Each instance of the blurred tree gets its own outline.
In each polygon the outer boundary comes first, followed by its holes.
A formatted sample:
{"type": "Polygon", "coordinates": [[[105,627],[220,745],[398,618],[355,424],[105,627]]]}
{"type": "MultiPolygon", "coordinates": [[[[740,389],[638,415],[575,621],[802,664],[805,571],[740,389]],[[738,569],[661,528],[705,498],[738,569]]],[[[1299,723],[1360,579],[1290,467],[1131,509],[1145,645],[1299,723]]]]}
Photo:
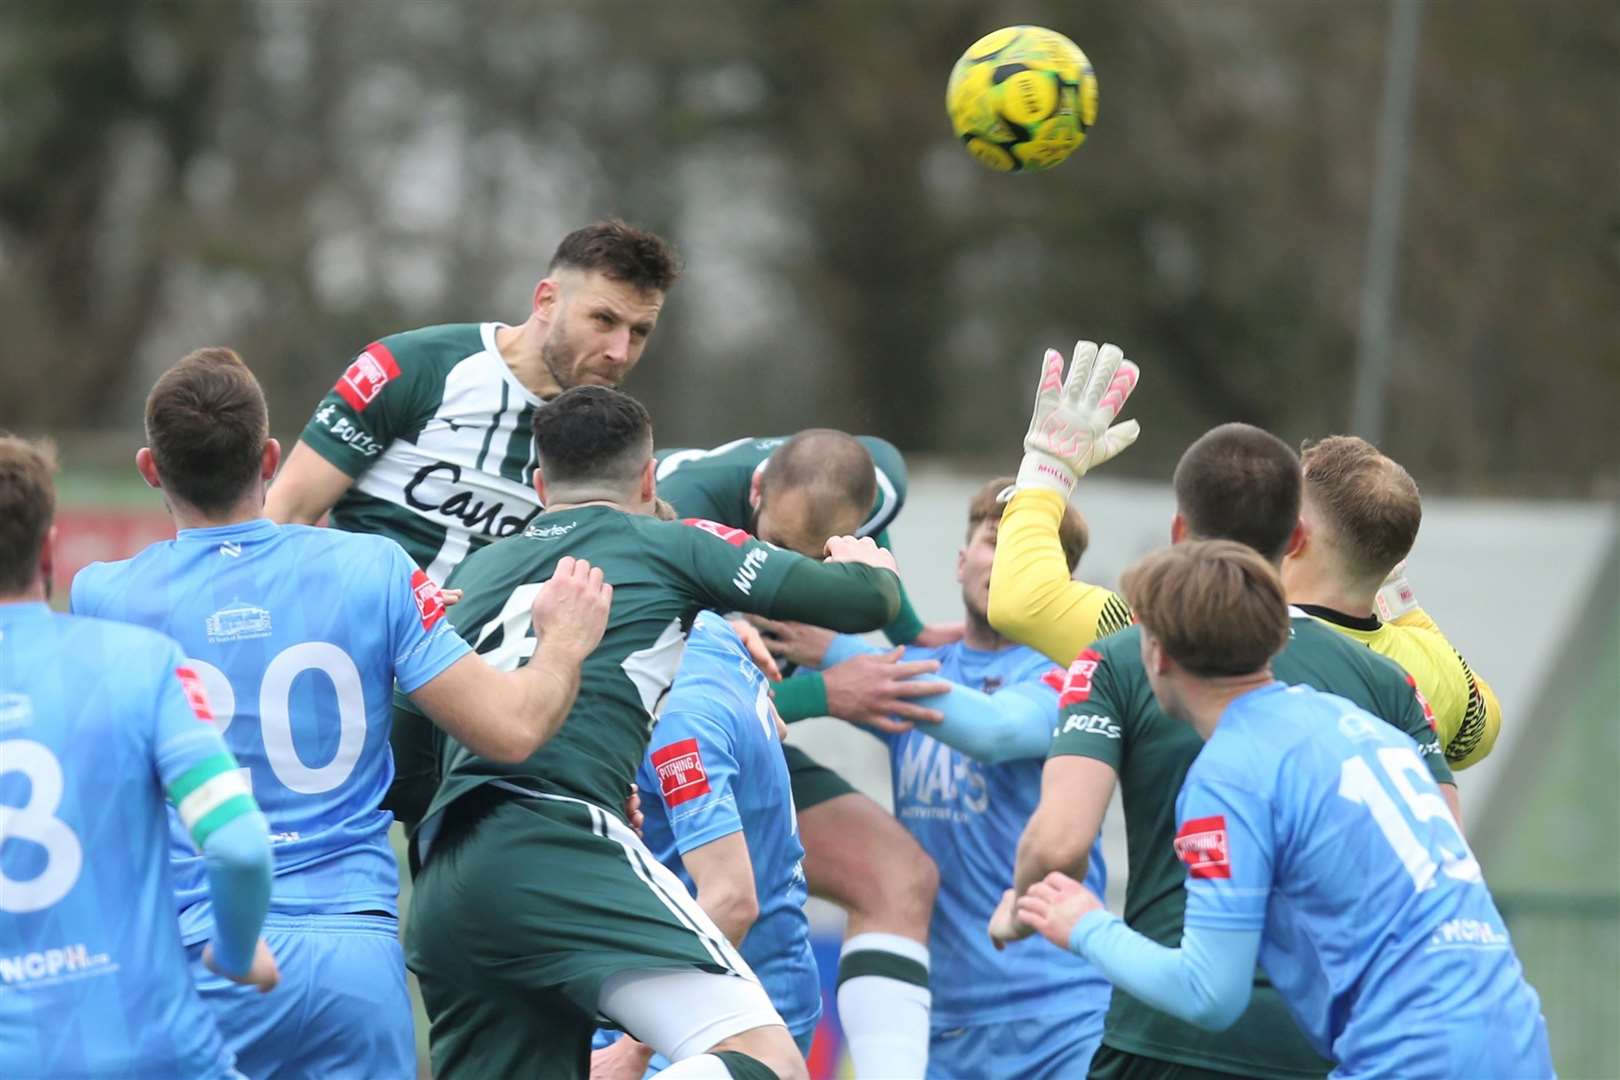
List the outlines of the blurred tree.
{"type": "MultiPolygon", "coordinates": [[[[615,213],[671,234],[689,266],[631,389],[654,407],[663,441],[693,443],[822,423],[881,432],[910,450],[957,454],[1002,468],[1015,456],[1039,349],[1089,335],[1122,342],[1147,371],[1135,411],[1148,433],[1119,471],[1162,477],[1188,439],[1220,420],[1247,418],[1294,440],[1345,426],[1387,9],[1383,3],[1329,6],[1241,0],[1099,0],[1079,10],[1065,0],[712,0],[680,5],[492,0],[439,5],[213,0],[177,3],[0,5],[0,310],[9,333],[0,389],[0,426],[134,430],[150,377],[186,349],[220,340],[238,345],[266,383],[278,433],[291,436],[349,355],[377,335],[436,321],[522,317],[555,240],[589,217],[615,213]],[[941,101],[950,63],[980,33],[1020,20],[1058,27],[1085,47],[1101,79],[1100,122],[1072,161],[1049,173],[1008,177],[981,170],[953,140],[941,101]]],[[[1532,492],[1613,490],[1620,466],[1609,413],[1620,400],[1620,155],[1606,122],[1620,93],[1620,11],[1606,0],[1566,0],[1552,9],[1508,0],[1434,0],[1423,37],[1387,446],[1429,486],[1532,492]]]]}

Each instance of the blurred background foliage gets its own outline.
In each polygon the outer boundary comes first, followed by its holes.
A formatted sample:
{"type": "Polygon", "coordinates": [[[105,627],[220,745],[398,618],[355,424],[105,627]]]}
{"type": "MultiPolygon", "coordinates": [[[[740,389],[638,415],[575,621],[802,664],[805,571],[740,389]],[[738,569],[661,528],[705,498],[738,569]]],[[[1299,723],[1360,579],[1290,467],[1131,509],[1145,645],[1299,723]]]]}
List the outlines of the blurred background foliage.
{"type": "MultiPolygon", "coordinates": [[[[1162,478],[1189,437],[1224,419],[1249,419],[1292,439],[1346,429],[1388,17],[1386,2],[1293,0],[691,0],[687,3],[327,0],[198,0],[188,3],[15,0],[0,5],[0,427],[105,435],[123,462],[150,378],[191,347],[233,344],[264,380],[277,433],[291,438],[351,354],[381,334],[438,321],[521,320],[556,240],[593,216],[619,215],[672,236],[689,264],[630,389],[653,407],[662,444],[701,444],[819,424],[883,433],[908,450],[1006,464],[1015,452],[1041,347],[1088,335],[1122,342],[1146,372],[1134,409],[1148,435],[1117,469],[1162,478]],[[1101,80],[1100,122],[1074,159],[1049,174],[1005,177],[981,170],[952,140],[941,97],[952,61],[980,33],[1017,21],[1050,25],[1081,43],[1101,80]]],[[[1611,0],[1434,0],[1424,14],[1385,446],[1431,490],[1610,496],[1620,487],[1620,147],[1612,129],[1620,92],[1620,7],[1611,0]]],[[[94,455],[97,439],[76,433],[63,450],[94,455]]]]}

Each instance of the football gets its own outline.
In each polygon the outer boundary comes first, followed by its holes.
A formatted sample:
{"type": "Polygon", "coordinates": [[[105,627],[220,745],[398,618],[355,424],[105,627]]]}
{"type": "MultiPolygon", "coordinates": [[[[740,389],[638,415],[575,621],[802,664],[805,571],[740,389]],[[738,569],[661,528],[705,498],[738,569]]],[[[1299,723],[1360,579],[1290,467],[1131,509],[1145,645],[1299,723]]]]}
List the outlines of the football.
{"type": "Polygon", "coordinates": [[[1098,114],[1098,87],[1091,63],[1077,45],[1067,37],[1047,28],[1023,25],[997,29],[974,42],[954,65],[946,89],[946,108],[955,131],[973,157],[996,171],[1047,170],[1065,160],[1085,139],[1098,114]]]}

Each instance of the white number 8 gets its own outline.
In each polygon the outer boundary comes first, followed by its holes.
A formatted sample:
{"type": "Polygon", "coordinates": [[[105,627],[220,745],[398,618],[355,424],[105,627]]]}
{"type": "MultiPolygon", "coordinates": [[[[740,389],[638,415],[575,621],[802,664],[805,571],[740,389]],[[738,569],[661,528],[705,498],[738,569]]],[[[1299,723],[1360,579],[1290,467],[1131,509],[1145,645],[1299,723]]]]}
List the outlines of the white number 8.
{"type": "Polygon", "coordinates": [[[73,888],[83,866],[83,848],[77,836],[65,822],[54,816],[62,798],[64,782],[61,766],[49,748],[34,740],[14,739],[0,742],[0,774],[19,771],[29,779],[30,791],[28,802],[20,807],[0,805],[0,846],[12,839],[30,841],[46,849],[46,868],[33,879],[22,881],[13,880],[0,869],[0,911],[16,914],[38,911],[59,902],[73,888]]]}

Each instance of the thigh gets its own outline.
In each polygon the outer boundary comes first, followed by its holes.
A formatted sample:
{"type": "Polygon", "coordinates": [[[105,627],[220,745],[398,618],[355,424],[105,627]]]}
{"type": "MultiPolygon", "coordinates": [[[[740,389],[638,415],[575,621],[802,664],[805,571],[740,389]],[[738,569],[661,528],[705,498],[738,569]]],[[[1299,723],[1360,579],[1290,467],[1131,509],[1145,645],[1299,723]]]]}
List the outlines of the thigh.
{"type": "Polygon", "coordinates": [[[415,885],[407,939],[407,958],[425,988],[435,984],[434,1001],[446,1000],[451,993],[558,994],[572,1002],[583,1018],[587,1044],[603,979],[618,971],[654,968],[693,968],[754,978],[747,965],[673,874],[661,865],[623,823],[601,809],[574,799],[503,798],[466,831],[439,838],[415,885]]]}
{"type": "Polygon", "coordinates": [[[653,970],[620,971],[603,981],[598,1011],[669,1060],[678,1061],[705,1052],[724,1040],[761,1027],[786,1027],[759,983],[731,975],[689,970],[653,970]],[[671,1002],[680,1002],[679,1008],[671,1008],[671,1002]]]}
{"type": "MultiPolygon", "coordinates": [[[[800,839],[805,852],[803,864],[810,893],[850,909],[868,910],[880,905],[886,892],[908,888],[915,875],[903,873],[913,866],[928,866],[928,858],[908,831],[869,796],[852,792],[814,805],[811,809],[798,809],[797,817],[800,839]]],[[[926,901],[931,905],[933,898],[930,892],[926,901]]]]}

